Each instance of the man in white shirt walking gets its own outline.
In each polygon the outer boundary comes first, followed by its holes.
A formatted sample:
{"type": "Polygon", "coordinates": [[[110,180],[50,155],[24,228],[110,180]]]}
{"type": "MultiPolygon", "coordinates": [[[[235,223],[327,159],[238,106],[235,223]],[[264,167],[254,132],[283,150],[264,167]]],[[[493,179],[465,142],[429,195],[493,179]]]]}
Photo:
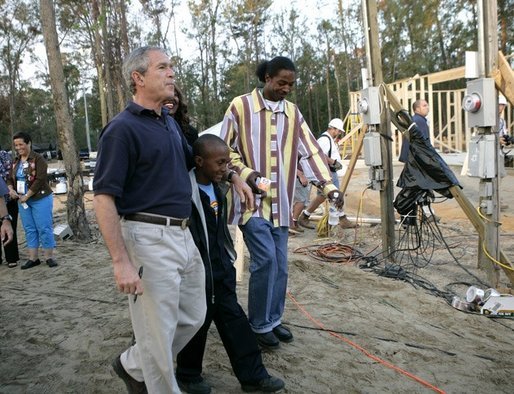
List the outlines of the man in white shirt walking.
{"type": "MultiPolygon", "coordinates": [[[[342,120],[338,118],[334,118],[329,122],[327,131],[326,131],[319,137],[317,141],[320,147],[326,156],[333,184],[339,189],[339,181],[337,171],[342,169],[342,160],[339,151],[339,147],[335,140],[339,135],[344,134],[344,124],[342,120]]],[[[310,215],[325,201],[326,197],[318,191],[316,198],[310,203],[307,209],[302,212],[298,219],[298,224],[306,228],[315,229],[314,225],[310,223],[310,215]]],[[[356,228],[356,223],[350,221],[346,216],[343,211],[340,211],[339,226],[343,228],[356,228]]]]}

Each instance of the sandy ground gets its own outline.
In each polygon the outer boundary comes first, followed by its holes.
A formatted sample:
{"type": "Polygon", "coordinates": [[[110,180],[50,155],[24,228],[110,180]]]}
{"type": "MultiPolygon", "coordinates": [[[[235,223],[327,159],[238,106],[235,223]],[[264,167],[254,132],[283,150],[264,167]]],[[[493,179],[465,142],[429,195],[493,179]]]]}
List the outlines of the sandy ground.
{"type": "MultiPolygon", "coordinates": [[[[314,230],[290,238],[290,270],[289,291],[284,322],[294,331],[295,341],[284,345],[277,351],[264,353],[265,364],[271,373],[285,379],[287,393],[419,393],[433,391],[453,393],[513,393],[514,320],[494,319],[453,309],[441,298],[415,284],[379,276],[370,270],[358,268],[360,262],[336,263],[320,261],[308,255],[295,252],[298,248],[338,241],[351,246],[369,256],[379,254],[381,234],[380,226],[363,225],[357,230],[341,230],[330,239],[318,239],[314,230]]],[[[126,388],[109,367],[112,360],[132,339],[126,298],[115,290],[108,254],[97,230],[93,212],[87,213],[96,239],[88,244],[59,240],[56,255],[60,266],[52,270],[44,265],[25,271],[0,265],[0,393],[124,393],[126,388]]],[[[466,282],[449,288],[463,297],[469,284],[486,281],[485,274],[477,269],[478,236],[454,200],[435,205],[436,214],[443,218],[439,227],[444,237],[425,234],[423,254],[402,254],[406,270],[425,279],[442,291],[452,282],[466,282]],[[445,247],[443,240],[448,244],[454,258],[445,247]],[[475,277],[465,272],[457,262],[475,277]]],[[[203,374],[213,387],[213,393],[240,393],[240,387],[233,374],[215,328],[210,333],[203,374]]],[[[509,176],[502,181],[503,200],[511,206],[503,215],[501,246],[510,258],[514,260],[514,191],[513,172],[509,169],[509,176]]],[[[357,168],[352,178],[347,195],[347,215],[357,215],[360,198],[367,183],[367,168],[357,168]]],[[[366,191],[363,197],[362,216],[378,217],[379,197],[376,191],[366,191]]],[[[478,199],[478,181],[460,177],[467,196],[475,203],[478,199]]],[[[65,222],[64,196],[56,196],[55,211],[56,224],[65,222]]],[[[246,308],[247,271],[238,288],[242,305],[246,308]]],[[[20,247],[22,258],[27,258],[21,230],[20,247]]],[[[86,193],[86,205],[91,208],[92,194],[86,193]]],[[[501,286],[508,287],[508,281],[502,273],[501,286]]]]}

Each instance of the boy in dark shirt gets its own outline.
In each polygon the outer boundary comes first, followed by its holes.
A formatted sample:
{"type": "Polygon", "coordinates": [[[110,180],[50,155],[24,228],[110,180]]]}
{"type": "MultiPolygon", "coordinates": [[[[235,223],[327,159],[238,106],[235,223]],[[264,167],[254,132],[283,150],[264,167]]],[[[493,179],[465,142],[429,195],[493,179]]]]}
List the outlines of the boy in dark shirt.
{"type": "Polygon", "coordinates": [[[227,225],[226,186],[221,181],[230,161],[229,150],[224,141],[215,135],[206,134],[197,139],[193,146],[193,154],[196,168],[191,171],[193,209],[190,229],[196,244],[201,253],[206,273],[206,286],[207,312],[204,324],[177,357],[176,377],[181,390],[188,393],[210,393],[211,389],[201,375],[203,358],[209,326],[214,321],[237,378],[245,392],[255,391],[274,392],[284,388],[284,382],[280,379],[269,375],[262,362],[261,353],[254,334],[250,327],[246,314],[237,302],[235,269],[233,265],[236,255],[227,225]]]}

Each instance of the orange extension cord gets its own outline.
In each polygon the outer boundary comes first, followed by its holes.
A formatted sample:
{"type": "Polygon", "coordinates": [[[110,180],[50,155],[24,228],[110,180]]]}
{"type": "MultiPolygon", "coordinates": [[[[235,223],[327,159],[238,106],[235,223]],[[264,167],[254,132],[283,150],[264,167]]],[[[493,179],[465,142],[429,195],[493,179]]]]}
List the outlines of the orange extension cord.
{"type": "Polygon", "coordinates": [[[322,323],[316,320],[313,316],[309,314],[303,306],[299,304],[292,294],[288,292],[288,296],[291,300],[302,313],[312,322],[317,326],[328,333],[332,336],[348,344],[352,347],[358,350],[368,357],[377,362],[404,375],[430,389],[438,393],[445,394],[445,391],[406,371],[372,354],[368,351],[359,345],[339,334],[326,329],[322,323]]]}

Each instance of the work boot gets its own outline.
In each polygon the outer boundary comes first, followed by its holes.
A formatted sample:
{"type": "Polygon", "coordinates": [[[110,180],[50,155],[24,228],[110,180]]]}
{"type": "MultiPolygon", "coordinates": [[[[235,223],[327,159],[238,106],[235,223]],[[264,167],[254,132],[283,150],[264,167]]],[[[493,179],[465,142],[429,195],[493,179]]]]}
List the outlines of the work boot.
{"type": "Polygon", "coordinates": [[[349,220],[345,214],[344,216],[340,217],[339,220],[339,226],[344,229],[350,229],[355,228],[359,226],[358,224],[349,220]]]}
{"type": "Polygon", "coordinates": [[[309,229],[315,229],[315,226],[310,223],[310,219],[309,216],[305,215],[306,214],[302,212],[299,217],[297,223],[298,221],[298,225],[309,229]]]}
{"type": "Polygon", "coordinates": [[[293,225],[289,228],[292,230],[297,233],[303,233],[304,231],[304,229],[298,225],[298,221],[297,220],[293,220],[293,225]]]}

